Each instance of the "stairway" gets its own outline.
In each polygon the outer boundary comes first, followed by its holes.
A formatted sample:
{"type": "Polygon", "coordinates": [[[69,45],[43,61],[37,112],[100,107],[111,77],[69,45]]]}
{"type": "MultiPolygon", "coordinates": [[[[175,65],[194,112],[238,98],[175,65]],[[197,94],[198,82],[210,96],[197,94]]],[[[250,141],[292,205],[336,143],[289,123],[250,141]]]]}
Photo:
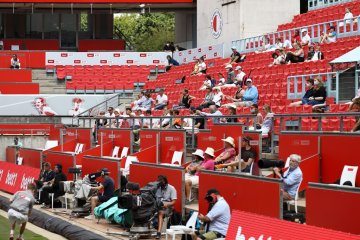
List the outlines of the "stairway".
{"type": "Polygon", "coordinates": [[[66,94],[66,90],[65,83],[64,81],[59,81],[56,79],[56,75],[47,75],[45,69],[33,69],[32,72],[32,82],[35,83],[39,83],[40,89],[40,94],[66,94]]]}

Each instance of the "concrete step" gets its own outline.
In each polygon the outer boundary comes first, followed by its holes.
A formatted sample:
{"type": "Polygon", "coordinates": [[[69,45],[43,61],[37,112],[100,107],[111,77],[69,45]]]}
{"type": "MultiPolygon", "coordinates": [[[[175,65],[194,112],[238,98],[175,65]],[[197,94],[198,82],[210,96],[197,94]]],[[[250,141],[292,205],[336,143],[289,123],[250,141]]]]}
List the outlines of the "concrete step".
{"type": "Polygon", "coordinates": [[[32,71],[32,79],[34,83],[38,83],[40,86],[40,93],[43,94],[66,94],[66,89],[65,82],[58,81],[54,75],[47,75],[45,70],[43,69],[37,69],[32,71]]]}

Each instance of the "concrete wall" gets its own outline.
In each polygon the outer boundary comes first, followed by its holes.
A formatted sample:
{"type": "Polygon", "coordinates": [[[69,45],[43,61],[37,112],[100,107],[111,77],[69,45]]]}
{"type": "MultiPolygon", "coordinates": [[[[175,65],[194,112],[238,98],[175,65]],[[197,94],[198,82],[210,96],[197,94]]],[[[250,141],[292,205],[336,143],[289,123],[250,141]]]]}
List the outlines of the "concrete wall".
{"type": "MultiPolygon", "coordinates": [[[[23,143],[23,147],[28,148],[44,148],[45,145],[47,140],[48,140],[48,136],[17,136],[22,143],[23,143]]],[[[15,136],[0,136],[0,161],[5,161],[6,159],[6,150],[7,146],[9,146],[13,145],[13,141],[15,136]]]]}
{"type": "Polygon", "coordinates": [[[236,0],[235,2],[232,0],[197,0],[197,46],[200,47],[215,44],[225,43],[230,48],[231,41],[239,39],[263,34],[269,32],[276,31],[278,25],[291,21],[293,16],[300,13],[300,0],[236,0]],[[221,14],[222,20],[222,30],[221,34],[218,38],[214,38],[212,34],[212,27],[211,23],[215,9],[218,9],[221,14]]]}
{"type": "Polygon", "coordinates": [[[184,48],[189,49],[196,47],[196,24],[197,20],[196,17],[196,13],[181,12],[177,12],[176,14],[175,12],[175,43],[184,48]]]}

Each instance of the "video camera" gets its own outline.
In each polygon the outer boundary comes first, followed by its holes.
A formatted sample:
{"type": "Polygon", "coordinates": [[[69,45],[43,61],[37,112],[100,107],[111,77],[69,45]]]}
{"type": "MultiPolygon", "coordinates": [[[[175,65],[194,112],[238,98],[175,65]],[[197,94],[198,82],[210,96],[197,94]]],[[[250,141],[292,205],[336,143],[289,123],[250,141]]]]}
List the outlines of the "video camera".
{"type": "Polygon", "coordinates": [[[260,159],[258,162],[258,164],[259,168],[263,169],[265,168],[269,168],[276,167],[281,169],[285,167],[285,162],[281,160],[274,160],[264,159],[260,159]]]}
{"type": "Polygon", "coordinates": [[[90,173],[88,176],[89,180],[92,182],[96,182],[96,179],[102,175],[102,171],[98,171],[100,172],[90,173]]]}

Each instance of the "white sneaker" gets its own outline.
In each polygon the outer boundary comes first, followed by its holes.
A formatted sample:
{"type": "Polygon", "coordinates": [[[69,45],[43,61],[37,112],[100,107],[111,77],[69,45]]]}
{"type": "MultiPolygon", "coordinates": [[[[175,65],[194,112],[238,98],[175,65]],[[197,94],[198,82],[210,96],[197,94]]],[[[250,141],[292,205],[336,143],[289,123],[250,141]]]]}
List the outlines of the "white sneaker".
{"type": "Polygon", "coordinates": [[[94,220],[94,215],[90,214],[89,216],[84,217],[84,219],[89,220],[94,220]]]}

